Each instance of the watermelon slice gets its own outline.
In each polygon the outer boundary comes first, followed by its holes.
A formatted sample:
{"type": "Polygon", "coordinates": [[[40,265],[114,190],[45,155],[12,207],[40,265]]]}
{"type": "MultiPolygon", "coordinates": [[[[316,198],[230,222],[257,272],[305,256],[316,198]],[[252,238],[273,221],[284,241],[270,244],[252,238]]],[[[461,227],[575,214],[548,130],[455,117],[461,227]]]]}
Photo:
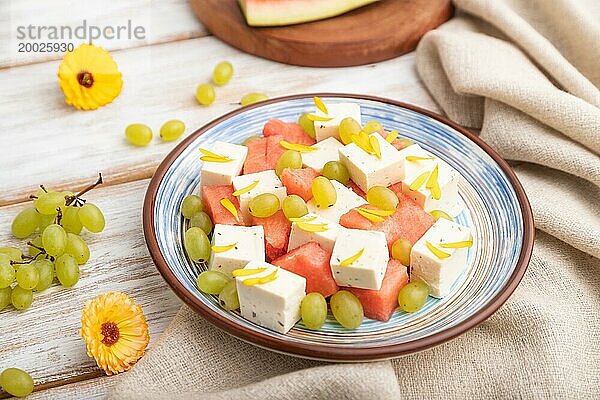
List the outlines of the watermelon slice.
{"type": "Polygon", "coordinates": [[[331,254],[325,250],[317,242],[308,242],[273,261],[272,264],[279,266],[289,271],[306,278],[306,293],[316,292],[320,293],[325,297],[332,295],[338,291],[338,286],[333,278],[330,265],[330,260],[331,254]]]}
{"type": "Polygon", "coordinates": [[[342,288],[351,292],[358,298],[362,305],[365,315],[369,318],[387,322],[391,317],[394,311],[398,306],[398,296],[400,289],[408,283],[409,279],[407,272],[407,268],[399,262],[390,258],[387,268],[380,290],[374,290],[346,287],[342,288]]]}
{"type": "Polygon", "coordinates": [[[279,141],[283,140],[283,136],[276,135],[253,140],[247,143],[248,152],[244,164],[243,173],[246,174],[258,172],[271,169],[274,169],[280,156],[285,152],[285,149],[279,145],[279,141]]]}
{"type": "Polygon", "coordinates": [[[238,199],[233,194],[234,190],[232,185],[220,185],[216,186],[202,186],[202,197],[206,212],[211,218],[213,224],[236,225],[244,225],[243,216],[240,210],[238,199]],[[219,202],[225,198],[229,199],[236,208],[239,219],[239,221],[219,202]]]}
{"type": "Polygon", "coordinates": [[[264,229],[265,240],[266,258],[268,262],[281,256],[286,253],[291,229],[291,224],[285,216],[282,210],[280,210],[270,217],[264,218],[252,217],[252,225],[262,225],[264,229]]]}
{"type": "Polygon", "coordinates": [[[320,175],[317,171],[311,168],[293,169],[287,168],[282,171],[280,178],[281,182],[287,189],[288,194],[295,194],[301,197],[306,201],[309,201],[312,197],[312,182],[316,177],[320,175]]]}
{"type": "Polygon", "coordinates": [[[311,138],[298,123],[290,122],[286,122],[276,119],[271,119],[263,126],[263,134],[265,137],[276,136],[282,136],[284,140],[293,143],[307,145],[311,145],[316,143],[315,139],[311,138]]]}

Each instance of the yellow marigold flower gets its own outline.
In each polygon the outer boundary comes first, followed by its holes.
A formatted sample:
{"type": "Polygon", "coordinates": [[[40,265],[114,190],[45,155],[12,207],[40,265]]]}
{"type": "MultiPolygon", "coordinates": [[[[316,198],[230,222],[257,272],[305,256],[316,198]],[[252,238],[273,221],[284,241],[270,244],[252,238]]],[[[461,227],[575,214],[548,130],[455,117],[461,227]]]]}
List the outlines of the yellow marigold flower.
{"type": "Polygon", "coordinates": [[[81,110],[94,110],[113,101],[120,93],[123,83],[121,74],[116,63],[108,52],[102,48],[89,44],[82,44],[73,51],[66,53],[59,67],[58,75],[61,88],[65,96],[65,102],[81,110]]]}
{"type": "Polygon", "coordinates": [[[111,292],[105,294],[101,294],[92,300],[87,301],[82,312],[80,335],[87,344],[87,354],[96,360],[98,366],[104,370],[108,376],[129,370],[143,355],[149,341],[148,327],[141,308],[126,294],[118,292],[111,292]]]}

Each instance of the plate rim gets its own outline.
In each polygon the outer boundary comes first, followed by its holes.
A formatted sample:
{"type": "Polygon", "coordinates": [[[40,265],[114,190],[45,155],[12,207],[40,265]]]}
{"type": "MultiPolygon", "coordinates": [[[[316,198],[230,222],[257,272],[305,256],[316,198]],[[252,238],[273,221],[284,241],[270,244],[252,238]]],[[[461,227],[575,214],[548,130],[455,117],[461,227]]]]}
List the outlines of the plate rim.
{"type": "Polygon", "coordinates": [[[372,361],[392,358],[417,352],[431,348],[451,340],[480,324],[492,315],[508,300],[523,278],[532,254],[535,232],[532,210],[526,194],[512,167],[484,141],[458,124],[439,114],[411,104],[377,96],[358,94],[327,92],[320,92],[282,96],[233,110],[211,121],[193,132],[170,151],[157,168],[150,182],[144,198],[142,215],[145,240],[152,259],[159,273],[179,298],[189,307],[220,329],[244,341],[266,349],[299,357],[331,361],[350,362],[372,361]],[[485,304],[479,311],[458,324],[438,333],[411,341],[392,345],[364,347],[335,347],[317,344],[292,343],[282,338],[275,338],[239,325],[212,310],[183,286],[170,269],[160,250],[154,227],[154,214],[157,191],[166,173],[179,155],[197,138],[214,126],[248,110],[271,104],[306,98],[311,98],[315,96],[346,98],[379,102],[407,109],[429,117],[452,128],[474,143],[491,157],[506,175],[516,194],[523,220],[523,243],[516,267],[499,293],[485,304]]]}

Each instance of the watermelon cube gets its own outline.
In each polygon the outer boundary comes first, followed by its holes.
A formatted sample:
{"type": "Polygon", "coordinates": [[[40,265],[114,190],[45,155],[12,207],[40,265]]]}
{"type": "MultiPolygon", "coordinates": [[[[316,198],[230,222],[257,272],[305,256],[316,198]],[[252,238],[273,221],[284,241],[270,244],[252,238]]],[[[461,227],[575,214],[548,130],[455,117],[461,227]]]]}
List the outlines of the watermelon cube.
{"type": "Polygon", "coordinates": [[[274,169],[280,156],[286,151],[279,143],[284,138],[281,136],[269,136],[253,140],[247,143],[248,151],[244,164],[243,173],[248,174],[267,170],[274,169]]]}
{"type": "Polygon", "coordinates": [[[291,224],[285,216],[282,210],[278,210],[273,216],[262,218],[252,216],[252,226],[260,225],[263,226],[264,230],[266,258],[269,262],[281,256],[286,253],[291,229],[291,224]]]}
{"type": "Polygon", "coordinates": [[[317,242],[307,242],[301,246],[276,259],[272,263],[298,275],[303,276],[306,280],[306,293],[316,292],[320,293],[325,297],[332,295],[338,291],[338,286],[333,278],[330,266],[330,258],[331,254],[325,250],[317,242]]]}
{"type": "Polygon", "coordinates": [[[365,315],[369,318],[387,322],[391,317],[394,311],[398,306],[398,296],[400,289],[408,283],[409,279],[406,267],[396,260],[390,258],[386,271],[381,288],[377,290],[363,289],[351,287],[344,287],[343,289],[347,290],[354,294],[362,304],[365,315]]]}
{"type": "Polygon", "coordinates": [[[293,143],[307,145],[311,145],[316,143],[316,141],[308,135],[300,125],[294,122],[286,122],[276,119],[272,119],[265,124],[263,130],[263,134],[265,137],[276,136],[282,136],[284,140],[293,143]]]}
{"type": "Polygon", "coordinates": [[[233,194],[234,190],[232,185],[218,185],[214,186],[203,186],[201,190],[205,210],[212,220],[213,224],[236,225],[245,225],[238,200],[233,194]],[[234,217],[232,213],[221,204],[221,200],[226,198],[230,200],[236,209],[239,221],[234,217]]]}
{"type": "Polygon", "coordinates": [[[309,201],[312,197],[312,182],[316,177],[320,175],[317,171],[311,168],[293,169],[287,168],[282,171],[280,178],[281,182],[287,189],[288,194],[295,194],[301,197],[306,201],[309,201]]]}

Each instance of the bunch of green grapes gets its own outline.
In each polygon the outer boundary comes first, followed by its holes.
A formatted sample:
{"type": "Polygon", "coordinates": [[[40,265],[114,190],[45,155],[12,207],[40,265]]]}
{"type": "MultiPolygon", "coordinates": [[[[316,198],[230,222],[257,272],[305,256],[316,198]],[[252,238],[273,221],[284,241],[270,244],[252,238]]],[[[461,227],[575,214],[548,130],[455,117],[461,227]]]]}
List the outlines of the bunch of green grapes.
{"type": "Polygon", "coordinates": [[[26,256],[18,247],[0,247],[0,311],[10,304],[19,311],[29,308],[33,299],[33,292],[41,292],[52,286],[55,276],[63,287],[72,287],[78,282],[80,274],[79,268],[89,260],[90,250],[81,235],[84,228],[91,233],[100,233],[105,228],[105,217],[97,206],[82,199],[82,195],[103,182],[100,174],[99,180],[75,195],[69,191],[57,192],[41,186],[35,195],[30,196],[34,203],[17,214],[12,223],[11,230],[14,237],[20,239],[27,239],[28,251],[26,256]]]}

